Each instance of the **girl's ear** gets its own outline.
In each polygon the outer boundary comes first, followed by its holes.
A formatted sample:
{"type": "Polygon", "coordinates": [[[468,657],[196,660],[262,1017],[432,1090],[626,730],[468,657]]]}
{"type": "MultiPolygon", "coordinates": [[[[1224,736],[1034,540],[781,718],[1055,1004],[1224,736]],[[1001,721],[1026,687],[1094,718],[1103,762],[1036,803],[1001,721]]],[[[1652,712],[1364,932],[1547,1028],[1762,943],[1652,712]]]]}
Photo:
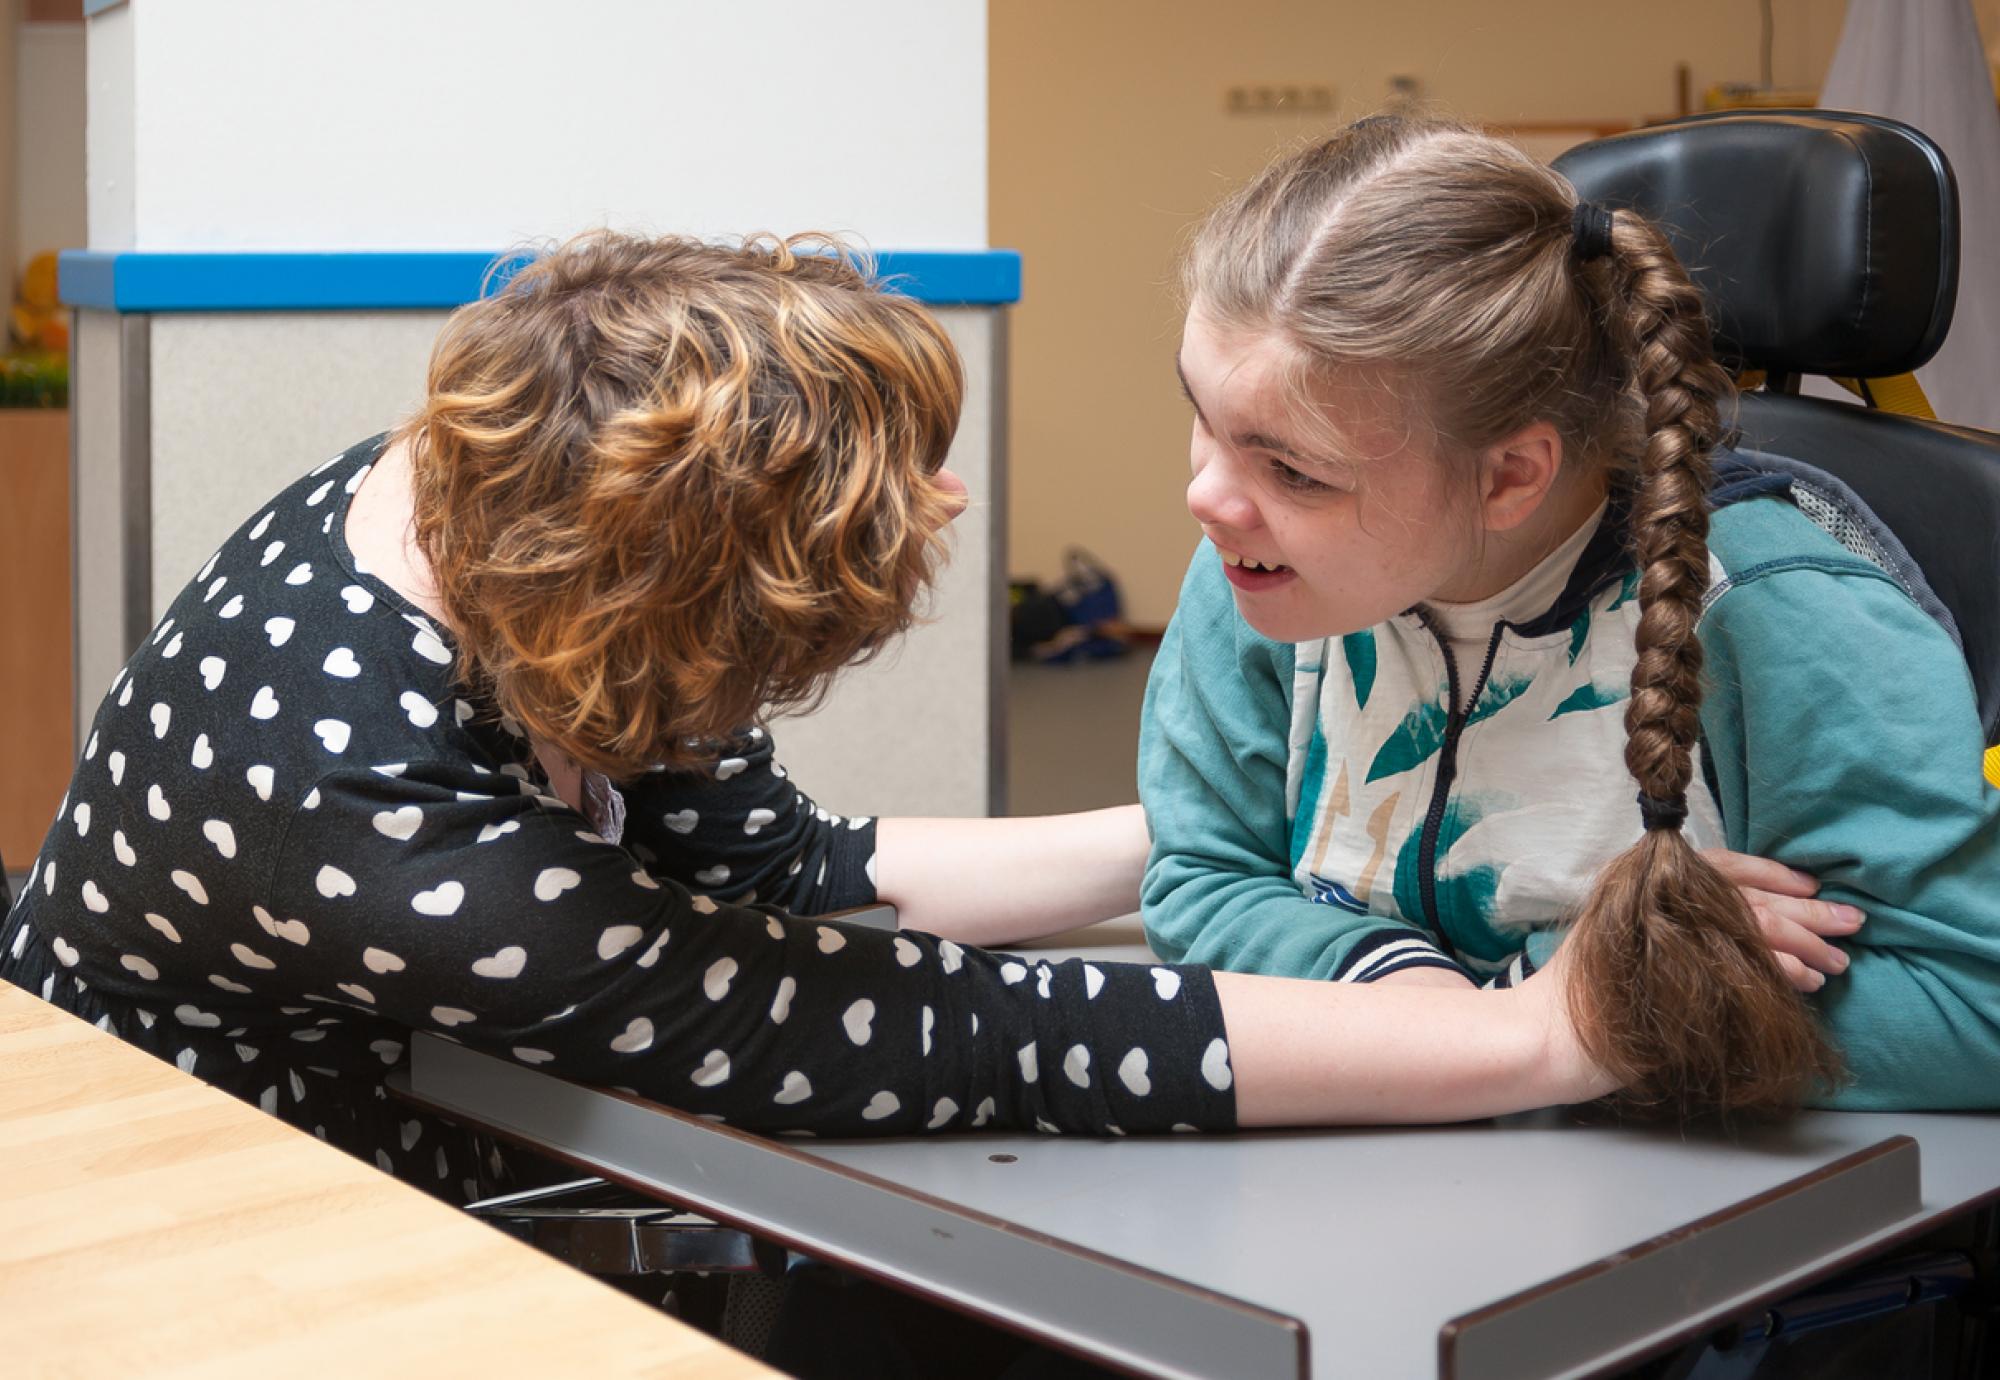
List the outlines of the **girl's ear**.
{"type": "Polygon", "coordinates": [[[1519,527],[1541,508],[1561,472],[1564,455],[1563,441],[1555,428],[1545,421],[1535,421],[1481,451],[1479,463],[1481,518],[1484,529],[1495,533],[1519,527]]]}

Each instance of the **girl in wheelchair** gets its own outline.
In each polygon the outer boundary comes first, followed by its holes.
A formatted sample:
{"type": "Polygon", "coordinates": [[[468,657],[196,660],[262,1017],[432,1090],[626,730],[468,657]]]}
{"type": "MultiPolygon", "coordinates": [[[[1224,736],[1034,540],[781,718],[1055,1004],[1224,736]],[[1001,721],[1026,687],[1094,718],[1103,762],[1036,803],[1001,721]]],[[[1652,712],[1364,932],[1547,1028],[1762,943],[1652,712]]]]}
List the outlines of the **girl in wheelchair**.
{"type": "Polygon", "coordinates": [[[1562,951],[1582,1043],[1621,1083],[1627,1109],[1673,1115],[1778,1109],[1810,1101],[1853,1108],[1986,1107],[2000,1093],[2000,797],[1980,780],[1980,719],[1958,644],[1892,580],[1822,531],[1727,447],[1734,388],[1714,359],[1702,301],[1658,229],[1636,215],[1580,202],[1568,181],[1494,137],[1446,123],[1375,117],[1279,160],[1210,215],[1185,258],[1186,324],[1177,363],[1193,412],[1188,507],[1204,531],[1149,687],[1141,749],[1141,788],[1155,840],[1143,897],[1150,942],[1170,960],[1352,983],[1510,988],[1562,951]]]}

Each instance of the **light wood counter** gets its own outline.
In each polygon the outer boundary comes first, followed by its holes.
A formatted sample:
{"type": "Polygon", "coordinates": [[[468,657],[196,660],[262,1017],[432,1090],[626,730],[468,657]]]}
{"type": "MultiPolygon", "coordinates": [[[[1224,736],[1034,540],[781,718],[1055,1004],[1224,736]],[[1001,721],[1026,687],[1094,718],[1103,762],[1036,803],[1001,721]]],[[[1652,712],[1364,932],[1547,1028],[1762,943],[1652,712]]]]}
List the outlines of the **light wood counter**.
{"type": "Polygon", "coordinates": [[[0,980],[0,1370],[10,1377],[359,1375],[750,1377],[775,1373],[704,1335],[544,1256],[0,980]]]}

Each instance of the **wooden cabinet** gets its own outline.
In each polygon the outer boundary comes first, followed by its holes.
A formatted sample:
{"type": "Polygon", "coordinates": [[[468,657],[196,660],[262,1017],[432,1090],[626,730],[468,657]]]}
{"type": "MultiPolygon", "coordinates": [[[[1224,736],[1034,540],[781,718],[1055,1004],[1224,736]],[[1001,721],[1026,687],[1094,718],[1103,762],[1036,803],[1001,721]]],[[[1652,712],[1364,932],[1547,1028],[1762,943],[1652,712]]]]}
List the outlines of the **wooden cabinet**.
{"type": "Polygon", "coordinates": [[[65,789],[74,759],[69,412],[49,409],[0,409],[0,856],[11,871],[25,871],[41,843],[65,789]]]}

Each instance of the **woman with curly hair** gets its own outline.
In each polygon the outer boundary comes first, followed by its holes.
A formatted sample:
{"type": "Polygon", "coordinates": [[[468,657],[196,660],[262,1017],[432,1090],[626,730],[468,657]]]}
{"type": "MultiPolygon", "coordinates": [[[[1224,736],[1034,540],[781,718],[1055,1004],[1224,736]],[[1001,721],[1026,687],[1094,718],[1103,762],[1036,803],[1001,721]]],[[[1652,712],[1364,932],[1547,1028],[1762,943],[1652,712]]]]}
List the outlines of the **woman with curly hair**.
{"type": "Polygon", "coordinates": [[[1139,871],[1126,814],[1059,821],[866,821],[819,810],[786,777],[759,722],[774,708],[812,703],[840,668],[874,652],[908,625],[965,488],[943,465],[961,405],[960,364],[935,320],[823,244],[755,242],[734,248],[595,232],[557,248],[451,319],[435,347],[424,402],[407,424],[326,461],[263,507],[205,564],[115,680],[93,723],[71,788],[0,943],[0,974],[432,1192],[464,1200],[505,1183],[498,1156],[469,1132],[391,1103],[382,1084],[415,1030],[755,1130],[843,1135],[1007,1128],[1126,1133],[1281,1123],[1466,1118],[1597,1095],[1609,1087],[1570,1038],[1559,971],[1508,995],[1357,989],[1172,966],[1024,962],[972,948],[975,939],[1051,929],[1128,908],[1139,871]],[[900,907],[900,934],[806,918],[880,897],[900,907]]]}

